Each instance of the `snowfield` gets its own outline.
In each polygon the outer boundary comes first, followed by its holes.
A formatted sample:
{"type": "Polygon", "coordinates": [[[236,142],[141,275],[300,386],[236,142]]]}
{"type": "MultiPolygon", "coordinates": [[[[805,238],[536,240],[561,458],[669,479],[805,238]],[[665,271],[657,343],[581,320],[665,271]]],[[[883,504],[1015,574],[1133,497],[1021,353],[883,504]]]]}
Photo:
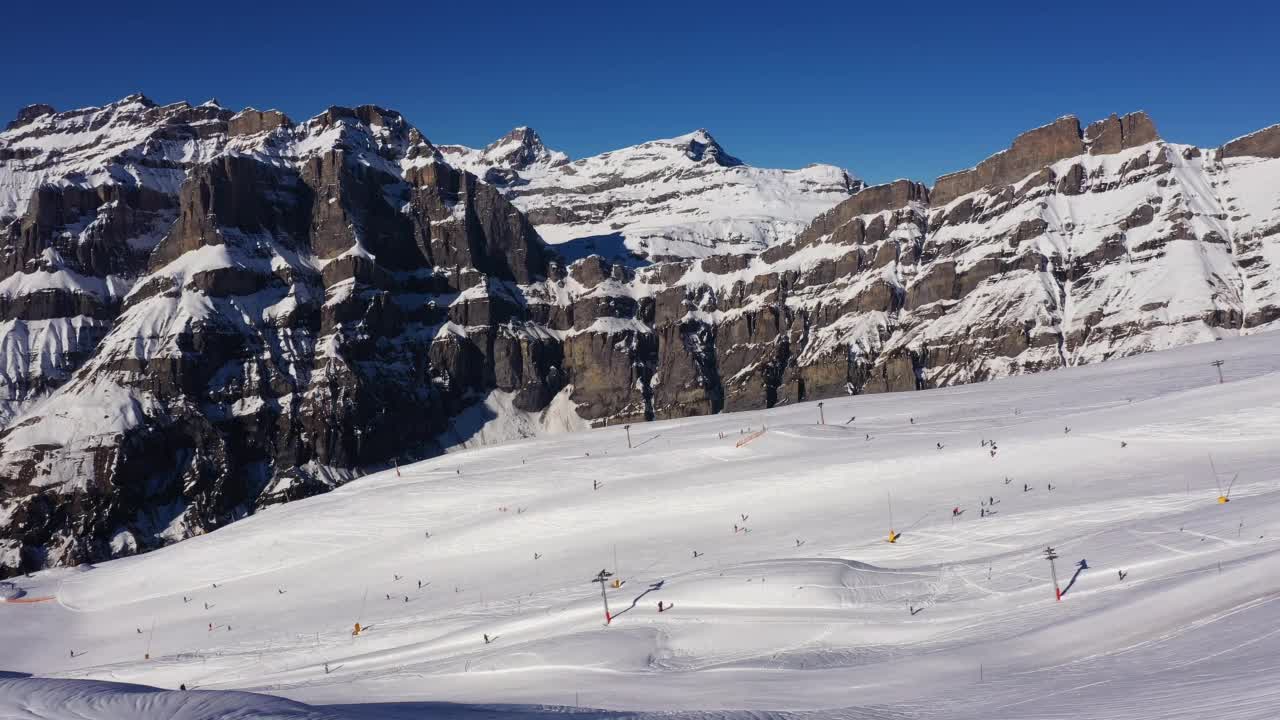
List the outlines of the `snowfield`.
{"type": "MultiPolygon", "coordinates": [[[[0,677],[0,718],[426,717],[749,718],[1263,719],[1280,709],[1280,333],[1265,333],[1082,367],[938,390],[867,396],[634,426],[602,428],[475,448],[357,480],[325,495],[273,507],[234,525],[142,556],[16,578],[0,606],[0,668],[37,677],[0,677]],[[607,628],[598,585],[589,582],[604,567],[624,582],[606,591],[613,621],[607,628]],[[1062,602],[1056,602],[1045,551],[1056,547],[1062,602]],[[1223,359],[1224,385],[1210,361],[1223,359]]],[[[555,418],[525,420],[527,432],[573,427],[560,407],[555,418]]]]}

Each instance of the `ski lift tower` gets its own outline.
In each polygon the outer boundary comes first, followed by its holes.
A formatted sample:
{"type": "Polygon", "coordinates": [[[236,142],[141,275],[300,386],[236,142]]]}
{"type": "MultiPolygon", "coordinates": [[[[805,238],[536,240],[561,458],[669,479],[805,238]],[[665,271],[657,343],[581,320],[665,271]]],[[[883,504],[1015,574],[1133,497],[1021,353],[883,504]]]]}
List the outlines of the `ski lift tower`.
{"type": "Polygon", "coordinates": [[[1056,567],[1055,562],[1059,557],[1053,547],[1047,547],[1044,553],[1045,558],[1049,561],[1051,568],[1051,575],[1055,591],[1056,600],[1060,602],[1062,594],[1056,573],[1056,567]]]}
{"type": "Polygon", "coordinates": [[[1223,376],[1221,368],[1225,362],[1220,359],[1217,360],[1213,361],[1209,364],[1215,367],[1218,372],[1220,384],[1223,384],[1224,382],[1223,376]]]}
{"type": "Polygon", "coordinates": [[[606,582],[614,574],[603,568],[591,582],[600,584],[600,588],[606,621],[606,625],[611,624],[611,614],[607,603],[606,582]]]}

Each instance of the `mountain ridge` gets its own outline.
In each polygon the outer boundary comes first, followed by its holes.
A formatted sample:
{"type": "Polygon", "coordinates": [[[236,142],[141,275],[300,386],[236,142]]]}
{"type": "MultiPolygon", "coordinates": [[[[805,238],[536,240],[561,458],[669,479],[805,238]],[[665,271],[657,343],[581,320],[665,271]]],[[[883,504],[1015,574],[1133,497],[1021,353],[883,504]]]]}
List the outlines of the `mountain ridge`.
{"type": "Polygon", "coordinates": [[[743,410],[840,395],[939,387],[1106,359],[1269,329],[1280,317],[1275,247],[1280,233],[1280,133],[1275,125],[1208,150],[1165,142],[1144,113],[1115,116],[1084,126],[1070,115],[1016,137],[1008,148],[930,188],[908,179],[866,188],[839,169],[780,171],[740,165],[704,132],[575,160],[561,159],[525,127],[488,146],[509,172],[489,183],[449,162],[466,154],[433,144],[399,113],[375,106],[335,107],[299,123],[278,112],[155,103],[134,95],[107,106],[57,113],[40,105],[0,135],[0,205],[10,208],[0,266],[0,352],[6,390],[0,448],[0,574],[129,554],[217,528],[267,505],[325,491],[363,472],[514,433],[743,410]]]}

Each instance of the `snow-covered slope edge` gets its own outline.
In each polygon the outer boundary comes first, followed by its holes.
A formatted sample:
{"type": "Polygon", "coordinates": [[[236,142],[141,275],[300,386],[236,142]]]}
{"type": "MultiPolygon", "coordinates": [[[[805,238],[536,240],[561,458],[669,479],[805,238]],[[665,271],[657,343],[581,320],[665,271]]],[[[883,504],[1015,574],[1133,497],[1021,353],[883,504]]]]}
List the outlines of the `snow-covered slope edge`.
{"type": "Polygon", "coordinates": [[[138,685],[97,681],[33,678],[6,678],[0,673],[0,717],[28,720],[195,720],[224,720],[228,718],[270,718],[274,720],[336,720],[347,716],[268,695],[230,691],[194,691],[164,690],[138,685]]]}

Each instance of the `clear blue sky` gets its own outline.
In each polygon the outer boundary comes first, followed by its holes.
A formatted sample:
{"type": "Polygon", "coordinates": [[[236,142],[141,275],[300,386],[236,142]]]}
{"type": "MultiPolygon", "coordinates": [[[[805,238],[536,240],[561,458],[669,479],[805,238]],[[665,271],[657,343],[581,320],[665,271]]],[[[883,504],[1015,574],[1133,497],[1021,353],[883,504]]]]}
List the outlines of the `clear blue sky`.
{"type": "Polygon", "coordinates": [[[1114,111],[1149,110],[1166,139],[1208,146],[1280,121],[1280,9],[1256,0],[1189,4],[1175,2],[883,2],[629,2],[560,3],[463,0],[406,3],[334,1],[104,2],[11,0],[0,14],[7,28],[0,46],[0,117],[11,118],[23,105],[44,101],[60,109],[100,104],[140,90],[158,102],[219,100],[229,107],[278,108],[301,120],[335,104],[375,103],[400,110],[433,141],[483,145],[516,125],[532,125],[550,145],[577,157],[706,126],[729,151],[756,165],[793,167],[819,161],[842,165],[874,182],[905,176],[930,181],[938,174],[966,167],[1006,145],[1016,133],[1072,112],[1087,121],[1114,111]]]}

